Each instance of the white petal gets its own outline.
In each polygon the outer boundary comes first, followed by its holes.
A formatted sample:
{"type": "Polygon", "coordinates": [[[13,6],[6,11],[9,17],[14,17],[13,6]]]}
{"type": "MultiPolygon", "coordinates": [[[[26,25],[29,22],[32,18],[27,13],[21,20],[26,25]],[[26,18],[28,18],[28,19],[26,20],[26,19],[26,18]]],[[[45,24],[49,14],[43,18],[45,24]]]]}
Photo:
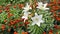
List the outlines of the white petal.
{"type": "Polygon", "coordinates": [[[29,6],[27,2],[26,5],[27,6],[29,6]]]}
{"type": "Polygon", "coordinates": [[[33,16],[31,19],[34,20],[33,16]]]}
{"type": "Polygon", "coordinates": [[[22,19],[24,19],[24,22],[29,18],[25,16],[22,16],[22,19]]]}
{"type": "Polygon", "coordinates": [[[36,24],[39,26],[40,26],[40,23],[37,22],[36,24]]]}
{"type": "Polygon", "coordinates": [[[23,9],[27,9],[25,6],[23,9]]]}
{"type": "Polygon", "coordinates": [[[26,17],[22,16],[22,19],[26,17]]]}
{"type": "Polygon", "coordinates": [[[39,18],[42,19],[43,15],[39,15],[39,18]]]}
{"type": "Polygon", "coordinates": [[[45,10],[49,10],[49,8],[45,8],[45,10]]]}
{"type": "Polygon", "coordinates": [[[44,9],[46,7],[48,3],[45,3],[44,5],[44,9]]]}
{"type": "Polygon", "coordinates": [[[35,13],[35,16],[39,14],[35,13]]]}
{"type": "Polygon", "coordinates": [[[42,20],[40,20],[40,23],[44,23],[44,21],[42,20]]]}
{"type": "Polygon", "coordinates": [[[30,9],[32,9],[31,6],[30,9]]]}
{"type": "Polygon", "coordinates": [[[36,8],[40,9],[40,7],[38,5],[36,8]]]}
{"type": "Polygon", "coordinates": [[[43,3],[42,2],[38,2],[38,5],[43,5],[43,3]]]}
{"type": "Polygon", "coordinates": [[[32,13],[30,12],[28,12],[28,15],[32,13]]]}

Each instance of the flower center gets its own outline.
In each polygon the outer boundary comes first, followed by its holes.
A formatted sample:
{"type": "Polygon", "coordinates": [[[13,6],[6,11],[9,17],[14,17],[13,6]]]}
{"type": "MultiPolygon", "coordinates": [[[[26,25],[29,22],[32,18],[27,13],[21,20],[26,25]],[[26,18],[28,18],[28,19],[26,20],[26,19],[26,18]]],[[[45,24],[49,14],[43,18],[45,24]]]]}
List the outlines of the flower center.
{"type": "Polygon", "coordinates": [[[39,7],[41,8],[41,10],[45,9],[43,8],[44,6],[39,7]]]}
{"type": "Polygon", "coordinates": [[[36,18],[35,20],[38,21],[40,19],[36,18]]]}

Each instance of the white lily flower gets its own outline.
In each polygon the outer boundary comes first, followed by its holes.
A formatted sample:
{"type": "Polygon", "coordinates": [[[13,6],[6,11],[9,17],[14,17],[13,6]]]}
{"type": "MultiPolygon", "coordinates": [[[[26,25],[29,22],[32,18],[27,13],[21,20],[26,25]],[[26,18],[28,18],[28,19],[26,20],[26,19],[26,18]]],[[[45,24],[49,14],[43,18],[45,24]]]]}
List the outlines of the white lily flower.
{"type": "Polygon", "coordinates": [[[42,2],[38,2],[38,4],[37,8],[43,10],[49,10],[49,8],[46,8],[46,7],[48,3],[43,4],[42,2]]]}
{"type": "Polygon", "coordinates": [[[45,22],[42,20],[42,16],[44,15],[39,15],[36,13],[35,12],[35,16],[31,18],[33,22],[32,25],[36,25],[35,24],[39,26],[41,25],[39,24],[45,22]]]}
{"type": "Polygon", "coordinates": [[[30,4],[29,6],[27,2],[25,7],[23,7],[24,10],[22,11],[29,11],[27,10],[32,9],[30,6],[30,4]]]}
{"type": "Polygon", "coordinates": [[[28,18],[28,14],[29,16],[30,12],[24,12],[24,16],[23,14],[22,19],[24,19],[24,23],[28,18]]]}
{"type": "Polygon", "coordinates": [[[24,12],[24,16],[23,14],[22,19],[24,19],[24,23],[28,18],[28,15],[31,13],[27,11],[30,9],[32,9],[30,6],[30,4],[29,6],[27,2],[25,7],[22,8],[25,9],[21,12],[24,12]]]}

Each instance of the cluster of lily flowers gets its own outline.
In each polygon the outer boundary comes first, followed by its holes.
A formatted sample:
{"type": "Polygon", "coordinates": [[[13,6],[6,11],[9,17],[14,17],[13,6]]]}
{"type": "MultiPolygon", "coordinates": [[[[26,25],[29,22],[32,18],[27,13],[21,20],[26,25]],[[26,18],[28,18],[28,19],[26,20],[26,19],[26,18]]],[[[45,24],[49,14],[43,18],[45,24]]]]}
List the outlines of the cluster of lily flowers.
{"type": "MultiPolygon", "coordinates": [[[[38,24],[36,25],[40,26],[40,23],[43,23],[45,21],[41,18],[44,16],[41,14],[42,15],[38,15],[36,12],[34,17],[31,17],[32,21],[33,21],[32,25],[38,24]]],[[[25,7],[22,8],[25,9],[21,12],[24,12],[24,16],[23,14],[22,19],[24,19],[24,23],[28,18],[30,13],[31,14],[32,13],[28,11],[31,10],[32,10],[32,9],[28,3],[27,2],[25,7]]],[[[39,5],[35,8],[42,10],[49,10],[49,8],[46,8],[46,7],[48,3],[43,4],[42,2],[38,2],[37,5],[39,5]]]]}
{"type": "MultiPolygon", "coordinates": [[[[35,11],[34,16],[30,15],[32,14],[31,11],[28,10],[33,10],[33,9],[30,4],[29,6],[29,3],[26,3],[25,7],[23,4],[19,4],[19,8],[24,9],[22,10],[23,16],[22,14],[21,19],[13,20],[15,21],[11,20],[9,25],[8,23],[8,25],[11,26],[10,24],[11,24],[13,25],[18,23],[19,22],[24,22],[25,25],[29,24],[29,20],[28,22],[29,18],[29,16],[32,21],[32,26],[37,25],[38,25],[39,28],[40,26],[40,24],[45,22],[43,19],[43,14],[39,14],[36,12],[35,11]]],[[[59,9],[58,6],[53,6],[51,5],[55,5],[53,4],[55,3],[51,4],[41,2],[37,2],[36,6],[37,5],[35,8],[41,10],[46,11],[50,9],[46,7],[48,6],[46,5],[51,6],[53,7],[51,9],[51,11],[56,19],[59,21],[60,21],[60,17],[59,18],[56,14],[56,11],[59,9]]],[[[6,7],[5,12],[6,10],[8,14],[8,18],[11,18],[9,17],[14,15],[8,12],[10,11],[8,7],[6,7]]],[[[6,29],[5,28],[4,24],[3,26],[2,24],[2,30],[6,29]]],[[[22,32],[22,34],[29,34],[26,32],[22,32]]],[[[19,34],[16,32],[14,32],[14,34],[19,34]]],[[[2,13],[2,10],[0,10],[0,13],[2,13]]],[[[5,19],[4,22],[7,22],[5,19]]],[[[13,7],[16,8],[16,6],[13,7]]],[[[43,33],[46,34],[46,32],[43,33]]],[[[51,34],[51,33],[52,32],[48,33],[51,34]]],[[[60,13],[58,14],[60,15],[60,13]]],[[[10,6],[10,5],[9,4],[9,6],[10,6]]],[[[1,8],[1,7],[0,6],[0,8],[1,8]]],[[[20,26],[21,26],[21,25],[20,24],[20,26]]],[[[56,25],[55,26],[56,28],[56,25]]],[[[58,26],[57,27],[58,29],[58,26]]],[[[14,26],[14,28],[15,28],[15,27],[14,26]]],[[[9,29],[9,31],[10,31],[10,30],[9,29]]]]}

